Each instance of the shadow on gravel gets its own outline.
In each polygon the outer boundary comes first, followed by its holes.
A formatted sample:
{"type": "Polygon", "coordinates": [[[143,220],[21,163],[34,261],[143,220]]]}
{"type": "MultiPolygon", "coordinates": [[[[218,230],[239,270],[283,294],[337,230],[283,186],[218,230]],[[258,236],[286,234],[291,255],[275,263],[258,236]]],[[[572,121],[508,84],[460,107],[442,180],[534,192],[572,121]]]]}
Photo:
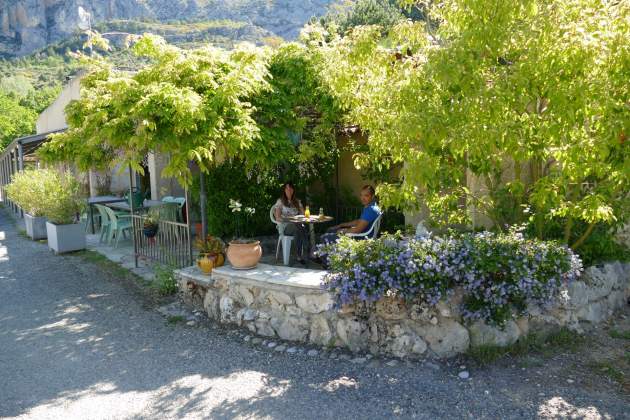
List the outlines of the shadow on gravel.
{"type": "Polygon", "coordinates": [[[296,418],[330,418],[334,417],[371,418],[396,415],[424,418],[498,417],[503,418],[562,416],[622,417],[628,408],[624,399],[604,393],[589,392],[564,382],[542,390],[533,382],[525,382],[520,371],[473,372],[473,380],[461,381],[446,365],[438,370],[418,364],[374,367],[300,355],[276,354],[260,347],[253,347],[222,329],[213,327],[191,328],[181,325],[169,325],[161,315],[143,305],[136,292],[120,283],[113,272],[75,257],[52,255],[45,245],[20,238],[5,214],[0,210],[0,416],[91,418],[267,417],[296,418]]]}

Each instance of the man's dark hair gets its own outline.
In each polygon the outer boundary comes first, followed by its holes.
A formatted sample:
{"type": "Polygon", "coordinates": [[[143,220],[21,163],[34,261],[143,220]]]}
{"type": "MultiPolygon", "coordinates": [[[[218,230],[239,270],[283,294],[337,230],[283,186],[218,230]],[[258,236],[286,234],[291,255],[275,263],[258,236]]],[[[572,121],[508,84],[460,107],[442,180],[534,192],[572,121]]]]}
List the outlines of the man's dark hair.
{"type": "Polygon", "coordinates": [[[364,191],[369,191],[372,196],[374,197],[375,195],[375,190],[373,186],[371,185],[364,185],[361,190],[364,191]]]}

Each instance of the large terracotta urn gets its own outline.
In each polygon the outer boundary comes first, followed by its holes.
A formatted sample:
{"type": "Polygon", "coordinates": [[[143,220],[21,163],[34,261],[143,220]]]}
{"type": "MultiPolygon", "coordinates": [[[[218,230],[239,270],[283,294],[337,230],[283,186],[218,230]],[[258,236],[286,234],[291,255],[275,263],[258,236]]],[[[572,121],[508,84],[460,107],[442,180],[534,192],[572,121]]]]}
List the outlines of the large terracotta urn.
{"type": "Polygon", "coordinates": [[[256,267],[262,255],[262,249],[260,245],[260,241],[253,241],[249,242],[241,241],[231,241],[227,249],[227,258],[234,269],[250,269],[256,267]]]}

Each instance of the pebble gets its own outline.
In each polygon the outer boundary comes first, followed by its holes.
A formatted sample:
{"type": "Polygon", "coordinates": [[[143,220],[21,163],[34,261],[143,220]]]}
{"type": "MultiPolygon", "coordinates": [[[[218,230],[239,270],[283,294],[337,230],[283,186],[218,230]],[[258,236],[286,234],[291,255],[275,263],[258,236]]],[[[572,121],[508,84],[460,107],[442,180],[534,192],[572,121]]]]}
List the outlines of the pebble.
{"type": "Polygon", "coordinates": [[[357,364],[361,364],[366,362],[367,360],[366,358],[362,357],[357,357],[353,359],[352,358],[351,363],[357,364]]]}
{"type": "Polygon", "coordinates": [[[441,369],[440,366],[434,363],[430,362],[426,362],[425,365],[426,366],[430,368],[435,370],[439,370],[441,369]]]}
{"type": "Polygon", "coordinates": [[[274,342],[269,342],[267,345],[268,348],[272,348],[276,347],[277,344],[274,342]]]}
{"type": "Polygon", "coordinates": [[[380,367],[381,364],[379,360],[375,359],[373,360],[371,360],[369,364],[367,366],[370,368],[376,368],[380,367]]]}
{"type": "Polygon", "coordinates": [[[286,350],[286,346],[282,345],[279,345],[275,347],[274,351],[278,352],[282,352],[286,350]]]}
{"type": "Polygon", "coordinates": [[[570,384],[574,383],[574,380],[571,379],[567,379],[567,382],[570,384]]]}
{"type": "Polygon", "coordinates": [[[190,321],[186,322],[186,325],[191,326],[195,326],[196,324],[196,322],[194,321],[190,321]]]}
{"type": "Polygon", "coordinates": [[[368,354],[364,357],[369,360],[373,358],[373,355],[372,354],[368,354]]]}
{"type": "Polygon", "coordinates": [[[312,349],[307,352],[307,356],[314,357],[318,355],[318,351],[314,349],[312,349]]]}
{"type": "Polygon", "coordinates": [[[469,379],[470,377],[470,375],[468,371],[463,371],[459,373],[458,376],[461,379],[469,379]]]}
{"type": "Polygon", "coordinates": [[[335,352],[331,352],[329,356],[329,359],[333,359],[334,360],[338,358],[339,357],[337,353],[335,352]]]}
{"type": "Polygon", "coordinates": [[[291,347],[286,350],[287,353],[292,354],[297,353],[298,349],[295,347],[291,347]]]}
{"type": "Polygon", "coordinates": [[[245,342],[249,342],[252,338],[252,337],[248,335],[249,336],[245,336],[244,339],[245,342]]]}
{"type": "Polygon", "coordinates": [[[348,361],[352,359],[352,357],[350,355],[346,354],[341,354],[339,357],[340,360],[348,361]]]}
{"type": "Polygon", "coordinates": [[[398,361],[394,359],[391,360],[385,363],[386,365],[390,367],[394,367],[398,365],[398,361]]]}
{"type": "Polygon", "coordinates": [[[257,337],[256,337],[251,340],[252,343],[257,345],[258,344],[262,343],[263,340],[261,338],[257,337]]]}

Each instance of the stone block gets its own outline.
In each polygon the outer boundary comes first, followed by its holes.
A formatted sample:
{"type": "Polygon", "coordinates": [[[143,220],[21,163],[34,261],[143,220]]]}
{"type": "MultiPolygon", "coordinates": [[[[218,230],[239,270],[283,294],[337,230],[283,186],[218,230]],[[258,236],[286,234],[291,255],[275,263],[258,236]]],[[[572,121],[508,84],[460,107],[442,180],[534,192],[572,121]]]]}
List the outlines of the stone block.
{"type": "Polygon", "coordinates": [[[343,344],[353,351],[358,351],[367,348],[369,336],[367,324],[355,318],[343,318],[337,321],[337,335],[343,344]]]}
{"type": "Polygon", "coordinates": [[[306,319],[292,316],[286,316],[277,326],[273,324],[274,319],[272,319],[272,326],[274,326],[276,333],[282,339],[290,341],[305,341],[309,332],[309,324],[306,319]]]}
{"type": "Polygon", "coordinates": [[[469,348],[470,340],[469,334],[467,329],[457,322],[449,319],[445,319],[437,325],[422,323],[414,323],[413,327],[415,331],[424,341],[428,342],[430,349],[439,357],[451,357],[464,352],[469,348]]]}
{"type": "Polygon", "coordinates": [[[522,336],[526,336],[529,332],[529,318],[527,317],[520,317],[515,321],[519,329],[521,337],[522,336]]]}
{"type": "Polygon", "coordinates": [[[297,296],[296,299],[297,306],[305,312],[313,314],[318,314],[331,309],[333,304],[330,294],[326,293],[322,293],[318,294],[306,294],[297,296]]]}
{"type": "Polygon", "coordinates": [[[485,345],[491,345],[504,347],[512,344],[517,341],[521,334],[521,332],[516,322],[512,320],[507,321],[503,329],[489,325],[479,320],[469,327],[470,341],[472,346],[477,347],[485,345]]]}
{"type": "Polygon", "coordinates": [[[589,287],[582,281],[572,281],[568,286],[567,290],[569,297],[568,303],[570,307],[577,308],[582,306],[588,303],[589,297],[589,287]]]}
{"type": "Polygon", "coordinates": [[[398,298],[394,297],[384,297],[375,303],[376,308],[376,314],[381,318],[387,320],[400,320],[408,317],[407,308],[405,304],[403,299],[398,298]]]}
{"type": "Polygon", "coordinates": [[[254,324],[255,325],[257,334],[268,337],[275,336],[275,332],[271,325],[271,319],[270,315],[264,312],[258,312],[258,316],[254,324]]]}
{"type": "Polygon", "coordinates": [[[238,310],[233,299],[228,296],[223,296],[220,300],[219,307],[220,305],[220,318],[221,322],[236,322],[236,314],[238,310]]]}
{"type": "Polygon", "coordinates": [[[235,302],[239,302],[244,306],[248,307],[252,305],[254,301],[254,295],[251,289],[243,285],[232,285],[229,291],[229,295],[235,302]]]}
{"type": "Polygon", "coordinates": [[[237,323],[239,326],[245,324],[250,323],[250,322],[255,320],[257,316],[257,311],[251,308],[243,308],[238,311],[236,315],[237,323]]]}
{"type": "Polygon", "coordinates": [[[609,310],[606,298],[601,300],[596,302],[592,302],[576,311],[576,315],[578,320],[582,320],[591,322],[596,323],[600,322],[606,319],[609,315],[609,310]]]}
{"type": "Polygon", "coordinates": [[[617,290],[610,293],[607,298],[608,308],[614,311],[622,307],[626,304],[626,295],[625,291],[621,290],[617,290]]]}
{"type": "Polygon", "coordinates": [[[275,291],[267,291],[260,294],[260,303],[266,306],[271,306],[274,310],[283,309],[287,305],[292,305],[293,301],[292,297],[288,294],[283,292],[275,291]]]}
{"type": "Polygon", "coordinates": [[[213,290],[208,290],[204,298],[203,303],[203,307],[209,318],[212,319],[218,320],[221,318],[220,301],[220,295],[213,290]]]}
{"type": "Polygon", "coordinates": [[[329,325],[328,321],[325,316],[321,315],[317,315],[311,318],[311,325],[309,339],[310,342],[315,344],[324,346],[329,345],[333,337],[331,329],[329,325]]]}

